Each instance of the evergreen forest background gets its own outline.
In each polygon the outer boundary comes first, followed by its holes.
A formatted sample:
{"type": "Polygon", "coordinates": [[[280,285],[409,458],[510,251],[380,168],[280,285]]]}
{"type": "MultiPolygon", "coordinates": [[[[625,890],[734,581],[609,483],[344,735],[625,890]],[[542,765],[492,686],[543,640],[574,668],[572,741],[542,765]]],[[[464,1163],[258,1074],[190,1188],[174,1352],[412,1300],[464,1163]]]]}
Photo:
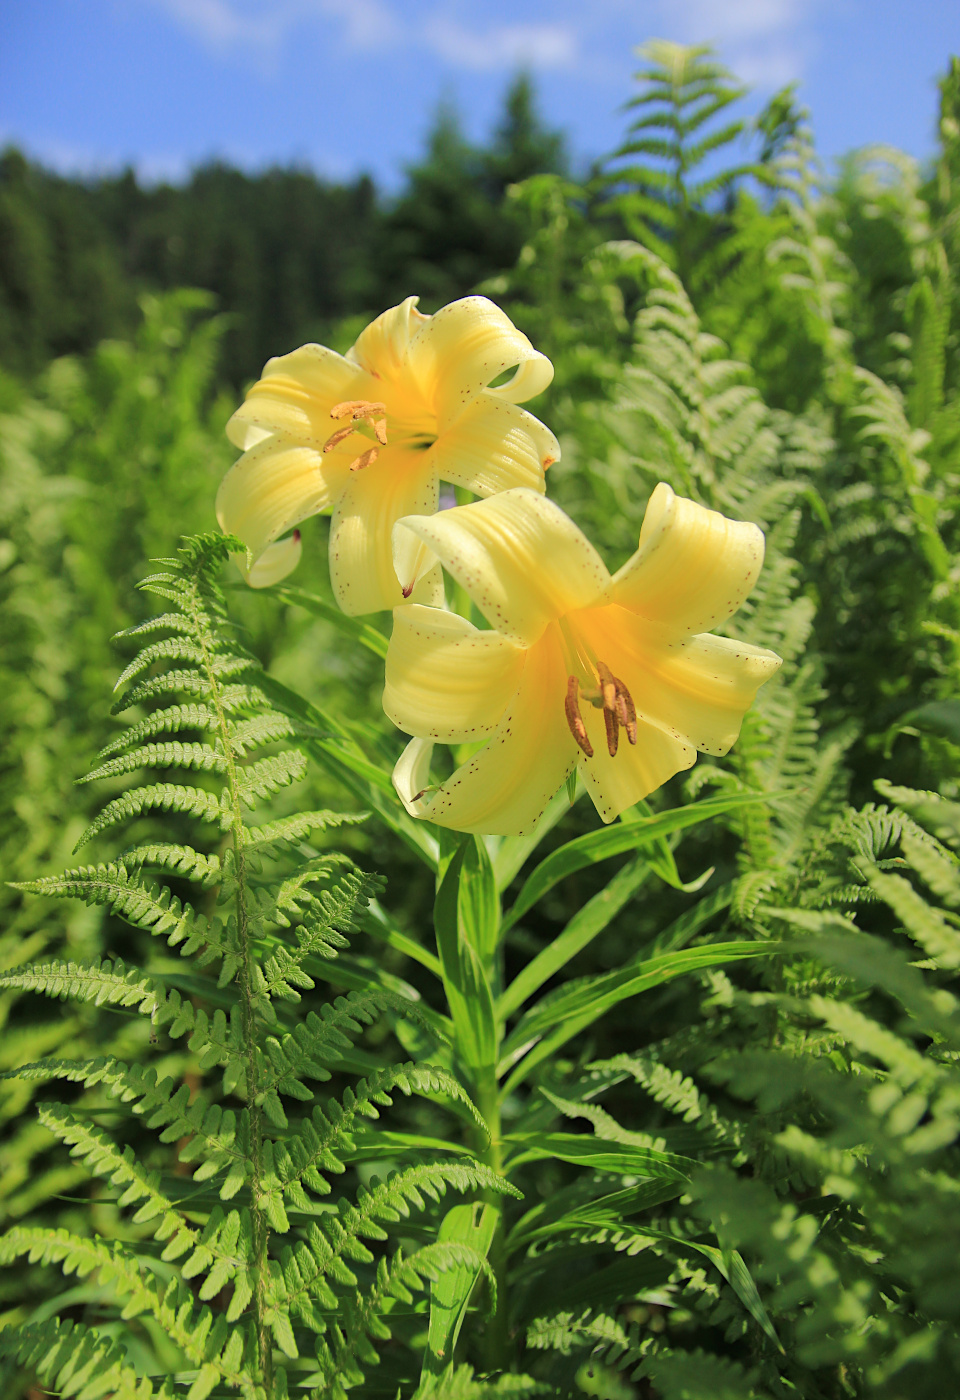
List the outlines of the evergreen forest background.
{"type": "MultiPolygon", "coordinates": [[[[945,56],[928,165],[884,147],[852,152],[831,175],[819,168],[809,116],[787,88],[752,122],[739,115],[744,89],[708,51],[653,42],[644,48],[621,147],[586,173],[570,171],[562,136],[541,126],[530,81],[518,78],[487,146],[471,148],[446,109],[398,197],[386,200],[367,179],[334,186],[303,170],[198,169],[185,186],[142,187],[134,176],[68,180],[7,149],[0,161],[0,854],[8,883],[62,870],[103,795],[78,782],[117,732],[109,698],[122,661],[110,638],[151,612],[135,588],[151,557],[171,555],[180,536],[211,528],[215,490],[232,457],[222,427],[267,357],[313,339],[344,351],[370,317],[414,291],[427,311],[474,290],[495,298],[557,366],[554,385],[532,408],[562,440],[547,486],[616,567],[634,550],[645,503],[657,479],[768,532],[763,582],[733,628],[785,657],[728,760],[700,763],[650,799],[654,812],[730,793],[765,797],[671,836],[658,850],[581,868],[511,928],[504,957],[513,968],[556,943],[574,907],[606,910],[566,969],[573,980],[619,975],[634,959],[722,938],[771,942],[771,956],[689,973],[640,997],[624,996],[558,1051],[512,1108],[518,1120],[630,1150],[658,1144],[700,1164],[682,1201],[636,1197],[636,1177],[620,1170],[622,1224],[589,1210],[607,1176],[568,1159],[531,1159],[520,1170],[526,1205],[580,1212],[542,1287],[529,1284],[538,1231],[518,1269],[510,1334],[515,1366],[546,1394],[670,1400],[797,1396],[810,1400],[942,1400],[959,1377],[960,1126],[960,518],[960,60],[945,56]]],[[[7,1224],[36,1223],[109,1239],[137,1237],[108,1178],[95,1180],[37,1113],[51,1085],[11,1073],[43,1056],[128,1055],[200,1089],[206,1076],[186,1050],[116,1006],[38,1002],[8,970],[36,959],[118,957],[175,978],[175,956],[101,903],[61,905],[6,883],[0,891],[0,1210],[7,1224]]],[[[387,773],[402,744],[380,713],[381,661],[331,618],[323,521],[308,521],[299,573],[263,595],[229,584],[229,612],[258,660],[387,773]]],[[[376,821],[336,832],[336,845],[385,878],[385,924],[364,923],[351,954],[324,966],[325,989],[304,992],[308,1008],[366,976],[428,1005],[435,992],[410,943],[429,948],[434,886],[414,857],[376,821]]],[[[0,1308],[7,1327],[59,1311],[79,1321],[120,1315],[102,1280],[61,1280],[48,1261],[0,1271],[0,1308]]],[[[319,744],[300,806],[380,809],[382,789],[346,773],[319,744]]],[[[385,1346],[358,1395],[413,1395],[413,1324],[385,1346]]],[[[138,1319],[126,1345],[144,1375],[177,1375],[183,1359],[155,1323],[138,1319]]],[[[394,1017],[363,1031],[353,1068],[420,1052],[415,1033],[394,1017]]],[[[56,1087],[100,1123],[116,1111],[101,1085],[56,1087]]],[[[190,817],[141,818],[141,839],[189,840],[190,817]]],[[[548,838],[559,845],[597,826],[580,800],[548,838]]],[[[427,1105],[403,1102],[394,1111],[410,1134],[438,1132],[427,1105]]],[[[38,1394],[30,1366],[10,1369],[11,1393],[38,1394]]],[[[133,1151],[154,1151],[137,1119],[124,1128],[133,1151]]],[[[472,1389],[465,1372],[449,1397],[537,1391],[472,1389]]],[[[457,1360],[483,1366],[467,1338],[457,1360]]],[[[203,1005],[203,983],[182,986],[203,1005]]]]}

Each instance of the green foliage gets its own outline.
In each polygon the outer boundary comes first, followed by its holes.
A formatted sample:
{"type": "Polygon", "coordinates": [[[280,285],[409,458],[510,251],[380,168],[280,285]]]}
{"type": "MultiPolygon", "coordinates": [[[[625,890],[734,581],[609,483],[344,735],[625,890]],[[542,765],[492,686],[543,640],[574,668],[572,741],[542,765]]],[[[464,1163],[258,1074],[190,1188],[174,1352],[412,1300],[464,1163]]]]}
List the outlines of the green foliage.
{"type": "MultiPolygon", "coordinates": [[[[765,572],[728,634],[777,650],[785,665],[760,694],[728,759],[705,762],[602,831],[572,789],[559,794],[530,838],[460,838],[408,818],[389,782],[399,743],[378,714],[387,621],[340,615],[308,547],[297,584],[226,598],[215,579],[229,542],[205,536],[146,581],[163,611],[149,619],[122,595],[141,559],[185,529],[204,529],[226,450],[214,444],[227,409],[210,391],[222,327],[193,293],[146,301],[139,339],[51,367],[3,419],[1,717],[9,731],[0,837],[9,879],[0,952],[0,1199],[8,1216],[0,1339],[12,1384],[87,1396],[317,1395],[446,1400],[533,1394],[630,1400],[913,1400],[950,1394],[960,1362],[953,1270],[957,1247],[960,864],[956,482],[960,71],[954,59],[941,83],[937,158],[925,171],[891,150],[855,152],[828,181],[792,89],[775,95],[749,129],[735,114],[740,88],[703,47],[647,45],[625,144],[601,177],[575,185],[520,80],[492,148],[472,150],[448,114],[392,210],[294,175],[203,171],[185,192],[91,189],[86,207],[121,192],[163,231],[192,232],[157,277],[200,281],[232,224],[224,307],[247,308],[222,365],[229,376],[256,372],[253,345],[282,350],[309,335],[349,345],[361,311],[382,309],[367,265],[392,281],[382,303],[419,290],[435,302],[482,284],[556,362],[556,382],[535,409],[563,439],[547,485],[615,565],[631,554],[656,481],[766,530],[765,572]],[[121,686],[122,734],[100,718],[110,630],[138,646],[121,686]],[[78,778],[94,733],[101,809],[78,778]],[[103,848],[119,822],[133,823],[125,850],[103,848]],[[289,229],[276,219],[273,198],[296,207],[289,229]],[[303,289],[320,264],[338,275],[303,289]]],[[[75,192],[7,159],[0,208],[14,262],[0,272],[34,310],[14,325],[0,297],[0,345],[15,340],[18,367],[110,328],[94,320],[52,332],[41,229],[61,225],[75,192]]],[[[110,262],[88,225],[92,261],[110,262]]]]}
{"type": "MultiPolygon", "coordinates": [[[[357,1151],[357,1123],[377,1118],[395,1093],[447,1096],[478,1118],[460,1084],[442,1068],[413,1063],[384,1068],[306,1116],[289,1118],[283,1100],[312,1100],[306,1080],[328,1080],[361,1031],[400,999],[368,990],[324,1005],[297,1024],[278,1008],[313,988],[325,961],[336,960],[379,884],[350,863],[304,846],[309,834],[350,820],[325,811],[248,826],[245,812],[303,775],[304,760],[298,749],[253,757],[292,734],[257,684],[258,663],[237,644],[216,577],[234,542],[217,535],[188,541],[140,586],[174,606],[148,628],[131,629],[140,637],[162,630],[171,635],[147,644],[120,677],[122,686],[160,663],[175,679],[168,692],[153,691],[162,704],[108,747],[125,750],[91,776],[114,780],[146,769],[194,769],[213,789],[166,783],[127,788],[80,837],[80,845],[121,820],[143,821],[154,810],[186,813],[230,834],[218,857],[147,840],[118,860],[45,878],[21,887],[108,907],[134,928],[163,939],[195,968],[183,985],[191,992],[185,999],[175,971],[151,976],[118,960],[55,961],[11,969],[1,975],[4,987],[130,1010],[149,1020],[154,1037],[187,1038],[193,1063],[222,1086],[206,1094],[114,1057],[86,1063],[40,1060],[25,1074],[108,1087],[112,1099],[131,1104],[188,1171],[194,1162],[193,1191],[171,1190],[174,1180],[147,1164],[136,1149],[63,1104],[44,1101],[40,1124],[69,1148],[86,1173],[104,1179],[122,1212],[134,1211],[113,1241],[62,1228],[15,1226],[0,1241],[0,1258],[22,1258],[93,1279],[122,1319],[152,1316],[179,1356],[161,1392],[202,1400],[215,1386],[237,1386],[243,1395],[284,1385],[274,1351],[296,1360],[318,1335],[315,1384],[335,1396],[378,1360],[373,1344],[391,1336],[385,1314],[474,1255],[465,1245],[429,1245],[379,1257],[365,1241],[389,1241],[389,1229],[450,1189],[496,1193],[510,1189],[489,1166],[468,1157],[424,1161],[359,1188],[318,1214],[314,1198],[331,1193],[329,1175],[343,1176],[357,1151]],[[144,871],[198,874],[200,885],[216,891],[216,912],[201,915],[144,871]],[[164,695],[203,695],[204,704],[169,706],[173,732],[192,730],[204,740],[141,745],[145,723],[152,734],[164,733],[164,695]],[[230,1288],[226,1311],[209,1307],[230,1288]]],[[[48,1325],[13,1347],[41,1375],[90,1395],[103,1372],[114,1387],[135,1387],[131,1369],[95,1330],[48,1325]]]]}

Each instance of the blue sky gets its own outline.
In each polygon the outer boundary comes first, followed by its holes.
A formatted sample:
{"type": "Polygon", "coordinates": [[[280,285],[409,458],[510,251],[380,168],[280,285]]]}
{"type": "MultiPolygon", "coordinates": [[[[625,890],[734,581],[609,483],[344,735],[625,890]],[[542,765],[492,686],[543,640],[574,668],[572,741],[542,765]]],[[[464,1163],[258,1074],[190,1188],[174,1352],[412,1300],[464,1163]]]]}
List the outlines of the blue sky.
{"type": "Polygon", "coordinates": [[[197,163],[216,155],[250,168],[298,161],[336,179],[365,169],[395,188],[406,162],[416,159],[439,99],[455,98],[469,136],[484,138],[496,120],[505,86],[520,65],[535,73],[544,117],[568,131],[573,152],[580,160],[604,154],[620,140],[625,119],[618,109],[630,94],[635,45],[652,36],[715,43],[726,63],[756,88],[752,104],[793,79],[812,114],[820,154],[829,161],[852,147],[883,141],[923,159],[933,148],[936,77],[960,46],[959,0],[487,0],[483,6],[463,0],[0,0],[0,145],[11,141],[60,170],[92,172],[133,164],[146,179],[181,178],[197,163]]]}

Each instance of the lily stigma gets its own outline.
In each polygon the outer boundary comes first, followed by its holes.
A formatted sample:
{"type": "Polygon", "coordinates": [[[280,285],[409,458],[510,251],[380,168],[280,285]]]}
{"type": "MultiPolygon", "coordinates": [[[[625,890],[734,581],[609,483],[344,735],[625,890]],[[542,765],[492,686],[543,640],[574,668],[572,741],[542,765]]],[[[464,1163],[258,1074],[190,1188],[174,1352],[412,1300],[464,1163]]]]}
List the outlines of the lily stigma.
{"type": "Polygon", "coordinates": [[[577,768],[603,821],[610,821],[695,761],[697,750],[719,756],[729,751],[758,689],[782,664],[774,652],[707,631],[727,620],[748,596],[759,574],[765,549],[762,531],[678,496],[661,482],[650,497],[637,551],[612,578],[593,546],[559,507],[532,491],[519,489],[432,516],[401,519],[395,530],[396,561],[405,589],[440,564],[460,584],[490,626],[485,629],[440,608],[414,604],[396,609],[387,659],[383,708],[398,728],[413,736],[395,768],[393,784],[410,814],[459,830],[504,836],[529,831],[572,771],[577,768]],[[434,743],[463,744],[483,744],[442,783],[430,779],[434,743]]]}
{"type": "MultiPolygon", "coordinates": [[[[280,581],[298,564],[302,546],[298,535],[285,533],[311,515],[332,512],[329,548],[331,584],[339,607],[353,615],[391,608],[404,601],[393,564],[391,537],[395,521],[410,514],[430,514],[438,509],[440,479],[484,497],[517,486],[544,492],[544,470],[561,455],[555,436],[519,404],[548,387],[554,368],[496,305],[475,295],[449,304],[431,317],[418,312],[414,296],[374,319],[344,356],[320,345],[308,345],[269,362],[226,427],[229,438],[244,453],[224,477],[216,500],[219,524],[247,544],[248,557],[236,560],[250,585],[260,588],[280,581]]],[[[443,601],[440,571],[418,579],[416,601],[443,601]]]]}

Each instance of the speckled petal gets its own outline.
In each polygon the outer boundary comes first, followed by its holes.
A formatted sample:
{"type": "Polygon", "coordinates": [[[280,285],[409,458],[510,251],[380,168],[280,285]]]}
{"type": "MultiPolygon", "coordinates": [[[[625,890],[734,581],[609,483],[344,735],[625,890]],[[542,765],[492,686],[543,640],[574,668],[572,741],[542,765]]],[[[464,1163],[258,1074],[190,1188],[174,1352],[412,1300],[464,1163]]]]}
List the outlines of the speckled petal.
{"type": "Polygon", "coordinates": [[[384,312],[367,326],[347,353],[345,359],[360,366],[377,379],[392,379],[405,372],[413,337],[433,319],[417,310],[418,296],[410,296],[398,305],[384,312]]]}
{"type": "Polygon", "coordinates": [[[330,421],[330,410],[336,403],[352,399],[376,398],[376,382],[363,369],[326,347],[310,343],[286,355],[269,360],[260,379],[249,390],[244,402],[227,423],[227,436],[233,444],[243,450],[254,446],[269,433],[286,433],[301,445],[321,449],[335,425],[330,421]]]}
{"type": "Polygon", "coordinates": [[[221,528],[243,540],[256,560],[284,532],[308,517],[328,509],[344,489],[348,474],[343,459],[324,458],[317,450],[293,444],[283,437],[270,437],[244,454],[229,470],[221,483],[216,500],[216,512],[221,528]]]}
{"type": "Polygon", "coordinates": [[[544,470],[560,457],[560,447],[553,433],[523,408],[485,393],[477,397],[438,440],[431,452],[440,478],[484,497],[513,488],[527,487],[541,493],[545,490],[544,470]]]}
{"type": "Polygon", "coordinates": [[[473,296],[448,304],[421,326],[411,341],[409,359],[411,370],[437,413],[439,431],[443,433],[483,389],[506,402],[521,403],[542,392],[550,383],[554,374],[552,363],[534,348],[500,308],[484,297],[473,296]],[[508,382],[490,390],[491,382],[516,365],[516,372],[508,382]]]}
{"type": "Polygon", "coordinates": [[[685,745],[716,756],[726,754],[737,739],[743,719],[760,686],[776,672],[782,662],[774,652],[746,643],[708,634],[683,637],[651,624],[621,607],[611,606],[575,615],[573,620],[587,637],[597,656],[603,659],[630,690],[640,718],[685,745]]]}
{"type": "MultiPolygon", "coordinates": [[[[411,531],[462,586],[492,626],[503,635],[524,646],[534,645],[550,622],[574,608],[589,607],[609,584],[609,573],[593,546],[561,509],[532,490],[515,489],[431,516],[410,516],[400,522],[395,537],[398,572],[408,561],[408,548],[402,532],[411,531]]],[[[415,576],[400,574],[404,587],[410,587],[415,576]]],[[[429,556],[421,560],[421,569],[429,562],[429,556]]]]}
{"type": "Polygon", "coordinates": [[[661,730],[642,722],[638,723],[636,746],[629,745],[622,731],[618,753],[612,759],[608,754],[602,712],[590,705],[582,705],[581,711],[594,754],[592,759],[580,754],[579,772],[602,820],[607,823],[655,790],[678,772],[690,768],[696,760],[696,750],[661,730]]]}
{"type": "Polygon", "coordinates": [[[637,551],[613,578],[607,599],[683,634],[704,632],[726,620],[739,608],[756,583],[764,557],[764,537],[757,525],[733,521],[690,500],[676,496],[667,484],[661,482],[652,494],[644,519],[637,551]]]}
{"type": "Polygon", "coordinates": [[[417,802],[412,799],[427,785],[428,740],[415,739],[395,770],[394,781],[410,813],[450,828],[481,834],[519,835],[531,829],[575,765],[578,751],[566,724],[563,707],[566,679],[560,652],[550,637],[527,653],[517,694],[485,745],[441,785],[429,788],[417,802]]]}
{"type": "MultiPolygon", "coordinates": [[[[333,514],[329,550],[331,584],[338,604],[345,613],[355,615],[402,606],[405,601],[394,567],[391,539],[396,520],[412,511],[437,511],[439,490],[437,477],[425,454],[389,447],[382,452],[378,460],[352,474],[333,514]]],[[[442,603],[442,578],[436,565],[423,573],[413,602],[442,603]]]]}
{"type": "Polygon", "coordinates": [[[493,631],[481,631],[455,613],[419,606],[408,606],[395,610],[393,631],[386,659],[383,709],[395,725],[408,734],[448,742],[471,742],[486,736],[495,727],[517,690],[524,664],[525,651],[493,631]]]}

